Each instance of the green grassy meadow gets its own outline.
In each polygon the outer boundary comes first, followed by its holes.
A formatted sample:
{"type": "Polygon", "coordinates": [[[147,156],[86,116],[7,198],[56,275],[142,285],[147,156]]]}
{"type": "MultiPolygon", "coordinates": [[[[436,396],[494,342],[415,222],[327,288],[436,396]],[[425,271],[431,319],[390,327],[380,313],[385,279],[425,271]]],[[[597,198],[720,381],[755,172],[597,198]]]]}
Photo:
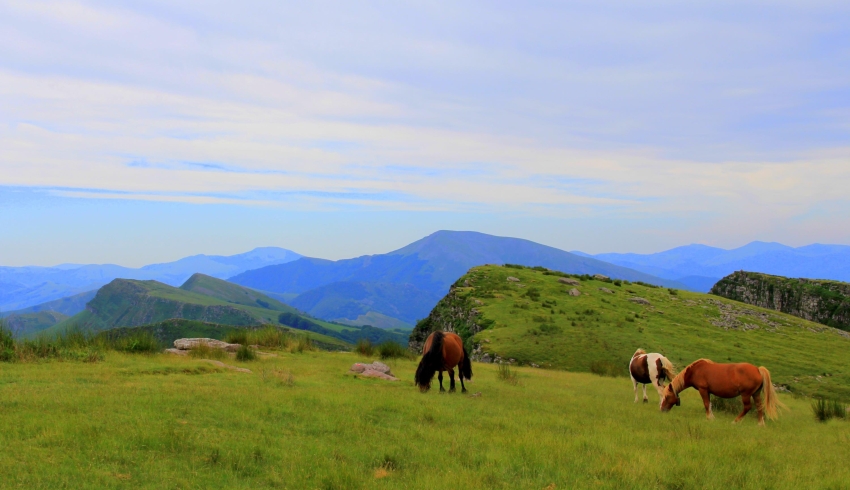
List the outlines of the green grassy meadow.
{"type": "Polygon", "coordinates": [[[457,287],[447,300],[452,308],[477,310],[476,322],[488,325],[471,339],[486,352],[523,363],[576,371],[590,371],[595,362],[618,368],[618,374],[627,376],[628,361],[638,347],[664,354],[680,368],[700,358],[708,358],[718,362],[747,362],[768,367],[772,374],[773,382],[799,394],[816,395],[850,401],[850,334],[773,310],[768,310],[711,295],[624,283],[620,285],[584,277],[577,286],[561,284],[557,275],[547,275],[545,271],[495,266],[475,267],[457,282],[469,286],[457,287]],[[649,305],[631,302],[636,297],[649,301],[649,305]],[[572,287],[580,291],[580,296],[569,296],[572,287]],[[521,281],[507,281],[510,275],[521,281]]]}
{"type": "Polygon", "coordinates": [[[850,488],[850,421],[817,422],[811,413],[809,399],[780,395],[790,408],[780,420],[759,428],[752,414],[733,427],[733,415],[719,412],[715,421],[706,421],[698,394],[691,389],[683,393],[682,406],[661,415],[654,392],[648,404],[634,404],[630,380],[552,370],[517,367],[515,385],[499,379],[495,365],[476,363],[469,391],[480,395],[420,393],[411,382],[417,361],[388,361],[400,382],[360,378],[346,372],[353,362],[369,360],[349,352],[272,352],[251,363],[225,362],[254,371],[248,374],[217,367],[202,360],[161,354],[136,356],[107,350],[103,362],[68,362],[0,363],[0,488],[303,488],[314,489],[401,488],[540,489],[579,488],[850,488]]]}

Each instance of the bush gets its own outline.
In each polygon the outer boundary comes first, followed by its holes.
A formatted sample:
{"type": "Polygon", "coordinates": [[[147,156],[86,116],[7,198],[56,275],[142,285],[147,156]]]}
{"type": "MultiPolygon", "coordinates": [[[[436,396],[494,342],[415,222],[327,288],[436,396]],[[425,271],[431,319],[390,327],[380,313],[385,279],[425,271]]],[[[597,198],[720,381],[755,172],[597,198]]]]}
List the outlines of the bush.
{"type": "Polygon", "coordinates": [[[290,336],[281,329],[273,326],[268,326],[263,328],[251,331],[248,334],[248,340],[247,345],[258,345],[262,347],[273,348],[281,348],[286,346],[290,336]]]}
{"type": "Polygon", "coordinates": [[[367,357],[371,357],[374,352],[374,348],[371,342],[367,339],[359,339],[357,343],[355,348],[355,352],[356,352],[363,356],[367,357]]]}
{"type": "Polygon", "coordinates": [[[812,401],[811,407],[814,415],[817,420],[821,422],[825,422],[832,418],[836,418],[845,419],[847,416],[847,405],[839,401],[820,398],[812,401]]]}
{"type": "Polygon", "coordinates": [[[295,342],[291,344],[289,348],[290,352],[295,352],[302,353],[306,351],[312,351],[316,350],[311,340],[308,336],[304,335],[303,336],[299,336],[295,342]]]}
{"type": "Polygon", "coordinates": [[[415,356],[407,349],[394,341],[387,341],[380,344],[377,349],[381,359],[394,359],[398,358],[411,359],[415,356]]]}
{"type": "Polygon", "coordinates": [[[253,350],[248,346],[243,344],[236,352],[236,360],[244,362],[251,361],[255,360],[257,356],[253,350]]]}
{"type": "Polygon", "coordinates": [[[601,376],[612,377],[618,377],[627,375],[625,367],[606,360],[599,360],[591,362],[590,369],[591,373],[601,376]]]}
{"type": "Polygon", "coordinates": [[[670,288],[668,288],[668,293],[671,295],[678,295],[678,291],[674,289],[670,288]]]}

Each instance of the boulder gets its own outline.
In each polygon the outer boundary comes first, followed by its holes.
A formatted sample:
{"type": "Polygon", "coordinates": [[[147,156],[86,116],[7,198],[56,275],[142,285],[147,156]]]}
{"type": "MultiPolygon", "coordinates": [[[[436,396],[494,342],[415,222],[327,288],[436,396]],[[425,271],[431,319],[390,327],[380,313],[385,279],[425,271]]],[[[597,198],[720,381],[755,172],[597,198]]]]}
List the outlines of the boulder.
{"type": "Polygon", "coordinates": [[[520,282],[520,279],[512,276],[508,276],[510,277],[507,277],[507,281],[510,282],[520,282]]]}
{"type": "Polygon", "coordinates": [[[599,280],[608,280],[609,278],[610,277],[600,274],[595,274],[593,277],[594,279],[599,280]]]}
{"type": "Polygon", "coordinates": [[[368,364],[356,363],[352,365],[350,371],[356,373],[360,373],[364,374],[368,371],[373,371],[393,377],[390,368],[386,364],[376,361],[372,362],[374,363],[368,364]]]}
{"type": "Polygon", "coordinates": [[[639,297],[633,297],[628,300],[634,303],[645,305],[649,305],[651,304],[647,299],[639,297]]]}
{"type": "Polygon", "coordinates": [[[207,338],[184,338],[175,340],[174,343],[175,348],[182,350],[190,350],[197,347],[202,344],[206,344],[210,348],[226,350],[228,352],[235,352],[242,346],[239,344],[231,344],[218,340],[207,338]]]}
{"type": "Polygon", "coordinates": [[[580,285],[580,281],[577,280],[572,278],[571,278],[562,277],[558,279],[558,282],[564,284],[577,286],[580,285]]]}
{"type": "Polygon", "coordinates": [[[186,350],[182,350],[175,348],[168,348],[170,349],[165,349],[166,354],[167,353],[184,356],[188,355],[188,351],[186,350]]]}
{"type": "Polygon", "coordinates": [[[580,296],[581,294],[581,292],[575,288],[571,288],[573,289],[570,289],[569,294],[571,296],[580,296]]]}
{"type": "Polygon", "coordinates": [[[613,291],[609,289],[604,287],[600,287],[599,290],[605,293],[611,294],[615,294],[614,293],[613,291]]]}
{"type": "Polygon", "coordinates": [[[398,381],[398,378],[393,376],[376,370],[371,369],[367,369],[360,374],[365,377],[369,377],[387,380],[390,381],[398,381]]]}

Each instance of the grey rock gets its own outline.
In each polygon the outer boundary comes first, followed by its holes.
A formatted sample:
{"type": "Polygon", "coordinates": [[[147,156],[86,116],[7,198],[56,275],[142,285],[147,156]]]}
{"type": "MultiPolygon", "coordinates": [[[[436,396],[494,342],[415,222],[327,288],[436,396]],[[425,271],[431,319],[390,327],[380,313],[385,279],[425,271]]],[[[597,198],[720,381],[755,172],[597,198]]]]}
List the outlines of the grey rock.
{"type": "Polygon", "coordinates": [[[228,352],[235,352],[242,346],[239,344],[231,344],[219,340],[207,338],[184,338],[175,340],[174,343],[175,348],[182,350],[190,350],[204,344],[211,348],[224,350],[228,352]]]}
{"type": "Polygon", "coordinates": [[[510,282],[520,282],[520,279],[512,276],[508,276],[510,277],[507,277],[507,281],[510,282]]]}
{"type": "Polygon", "coordinates": [[[638,304],[646,305],[650,305],[651,304],[647,299],[639,297],[633,297],[628,299],[630,300],[628,301],[638,304]]]}
{"type": "Polygon", "coordinates": [[[576,297],[581,295],[581,292],[575,288],[571,288],[573,289],[570,289],[569,294],[571,296],[576,296],[576,297]]]}
{"type": "Polygon", "coordinates": [[[610,277],[600,274],[596,274],[592,277],[595,279],[600,280],[608,280],[609,278],[610,277]]]}
{"type": "Polygon", "coordinates": [[[562,277],[558,279],[558,282],[564,284],[577,286],[580,285],[580,281],[570,278],[562,277]]]}
{"type": "Polygon", "coordinates": [[[610,294],[614,294],[614,292],[613,291],[609,289],[604,287],[600,287],[599,290],[605,293],[610,294]]]}

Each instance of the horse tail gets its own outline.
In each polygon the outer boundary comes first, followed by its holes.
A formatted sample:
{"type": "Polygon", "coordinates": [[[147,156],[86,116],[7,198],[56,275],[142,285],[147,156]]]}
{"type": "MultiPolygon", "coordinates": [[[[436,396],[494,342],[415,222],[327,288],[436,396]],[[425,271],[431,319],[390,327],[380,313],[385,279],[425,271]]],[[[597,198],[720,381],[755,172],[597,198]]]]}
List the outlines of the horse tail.
{"type": "Polygon", "coordinates": [[[431,385],[431,381],[435,373],[443,367],[443,355],[442,351],[444,334],[440,331],[435,331],[431,336],[431,343],[429,349],[424,352],[415,374],[415,384],[419,387],[421,391],[428,391],[431,385]]]}
{"type": "Polygon", "coordinates": [[[459,372],[460,377],[471,381],[472,373],[471,361],[465,346],[463,349],[463,358],[461,366],[459,372]]]}
{"type": "Polygon", "coordinates": [[[779,401],[771,380],[771,375],[767,368],[762,366],[758,368],[763,380],[762,389],[764,393],[764,398],[762,402],[763,409],[769,419],[774,420],[778,418],[778,409],[783,409],[788,408],[780,401],[779,401]]]}
{"type": "Polygon", "coordinates": [[[646,354],[646,351],[643,349],[642,348],[638,348],[634,354],[633,353],[632,359],[636,358],[637,356],[646,354]]]}
{"type": "Polygon", "coordinates": [[[668,380],[674,379],[677,374],[676,370],[674,366],[671,361],[665,357],[661,355],[662,370],[663,368],[664,373],[668,380]]]}

